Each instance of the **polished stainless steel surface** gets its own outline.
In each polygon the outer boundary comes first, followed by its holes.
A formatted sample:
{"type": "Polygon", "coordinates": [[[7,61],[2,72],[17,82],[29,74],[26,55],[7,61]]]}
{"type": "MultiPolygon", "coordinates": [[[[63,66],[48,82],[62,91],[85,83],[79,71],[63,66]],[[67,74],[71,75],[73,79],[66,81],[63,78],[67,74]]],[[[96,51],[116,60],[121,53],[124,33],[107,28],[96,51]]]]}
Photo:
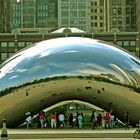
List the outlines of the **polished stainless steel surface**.
{"type": "Polygon", "coordinates": [[[101,75],[110,79],[117,82],[128,84],[137,84],[140,82],[132,74],[140,76],[140,60],[133,56],[123,51],[108,44],[102,43],[102,42],[87,38],[81,38],[77,37],[77,38],[72,37],[70,38],[62,38],[49,40],[38,43],[18,53],[9,59],[5,62],[0,70],[0,82],[1,90],[7,88],[11,86],[15,86],[38,79],[48,77],[60,76],[65,75],[94,75],[101,75]]]}
{"type": "MultiPolygon", "coordinates": [[[[127,89],[133,89],[131,90],[139,89],[140,83],[140,60],[131,54],[111,44],[104,42],[88,38],[80,37],[65,37],[63,38],[59,38],[43,41],[26,48],[13,56],[6,61],[1,65],[0,72],[0,87],[1,95],[7,95],[12,92],[10,89],[8,93],[3,91],[7,90],[12,87],[12,90],[20,88],[21,86],[24,87],[33,83],[37,83],[36,80],[58,77],[66,76],[67,77],[92,77],[100,83],[99,81],[106,83],[112,83],[117,86],[120,85],[120,87],[127,87],[127,89]]],[[[86,101],[102,107],[107,108],[103,105],[101,105],[101,99],[98,103],[92,101],[89,97],[86,101]]],[[[75,96],[68,98],[70,96],[68,95],[64,98],[63,98],[58,101],[67,100],[75,98],[81,100],[85,100],[81,97],[79,98],[75,96]]],[[[49,102],[48,106],[53,104],[59,102],[57,101],[52,102],[52,104],[49,102]]],[[[140,98],[139,92],[136,92],[137,98],[140,98]]],[[[110,99],[110,103],[112,104],[112,100],[110,99]]],[[[76,85],[71,85],[71,88],[76,85]]],[[[47,105],[45,104],[41,109],[47,105]]],[[[135,106],[140,107],[139,104],[135,106]]],[[[81,96],[85,97],[81,93],[81,96]]],[[[117,111],[116,113],[120,115],[117,111]]],[[[88,89],[89,87],[85,87],[88,89]]],[[[1,114],[4,112],[0,112],[1,114]]],[[[0,101],[2,97],[1,96],[0,101]]]]}

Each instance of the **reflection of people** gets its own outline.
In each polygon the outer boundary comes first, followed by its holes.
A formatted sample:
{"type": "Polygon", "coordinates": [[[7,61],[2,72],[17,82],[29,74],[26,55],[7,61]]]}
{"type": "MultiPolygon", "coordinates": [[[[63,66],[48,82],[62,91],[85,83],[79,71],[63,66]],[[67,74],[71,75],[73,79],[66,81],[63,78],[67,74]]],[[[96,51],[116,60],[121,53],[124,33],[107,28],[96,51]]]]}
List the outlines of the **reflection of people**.
{"type": "Polygon", "coordinates": [[[72,113],[70,113],[69,118],[69,124],[72,129],[74,126],[73,122],[73,118],[74,118],[72,113]]]}
{"type": "Polygon", "coordinates": [[[93,111],[91,117],[92,129],[95,129],[96,125],[97,117],[96,111],[93,111]]]}
{"type": "Polygon", "coordinates": [[[78,122],[80,130],[81,129],[83,128],[83,117],[81,112],[78,117],[78,122]]]}
{"type": "Polygon", "coordinates": [[[125,128],[126,129],[130,130],[129,129],[129,112],[126,112],[124,116],[125,128]]]}

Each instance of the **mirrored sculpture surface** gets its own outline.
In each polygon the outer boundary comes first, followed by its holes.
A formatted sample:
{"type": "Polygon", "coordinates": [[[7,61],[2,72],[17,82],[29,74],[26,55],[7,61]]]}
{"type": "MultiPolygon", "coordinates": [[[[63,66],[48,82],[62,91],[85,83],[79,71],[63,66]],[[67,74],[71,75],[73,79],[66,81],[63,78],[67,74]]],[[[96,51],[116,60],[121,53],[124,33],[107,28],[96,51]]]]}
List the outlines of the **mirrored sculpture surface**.
{"type": "Polygon", "coordinates": [[[140,60],[131,54],[109,43],[88,38],[74,37],[66,37],[53,39],[40,42],[28,47],[14,55],[2,64],[0,70],[0,105],[2,109],[0,111],[0,123],[2,118],[6,118],[8,122],[9,128],[18,125],[24,121],[24,116],[25,112],[30,110],[33,113],[37,113],[41,110],[54,104],[66,100],[71,100],[76,99],[94,104],[106,110],[111,109],[116,116],[123,118],[124,113],[128,111],[130,112],[131,122],[135,123],[138,121],[140,113],[139,109],[140,107],[140,96],[139,92],[140,78],[140,60]],[[16,112],[16,116],[11,117],[9,116],[16,112]]]}

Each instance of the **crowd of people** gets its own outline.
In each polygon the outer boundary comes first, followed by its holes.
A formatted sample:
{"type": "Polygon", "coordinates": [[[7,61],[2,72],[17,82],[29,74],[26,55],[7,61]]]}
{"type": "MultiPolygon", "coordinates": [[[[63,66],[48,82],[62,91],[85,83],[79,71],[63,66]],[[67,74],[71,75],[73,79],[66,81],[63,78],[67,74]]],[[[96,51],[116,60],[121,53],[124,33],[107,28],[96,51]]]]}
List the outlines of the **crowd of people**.
{"type": "MultiPolygon", "coordinates": [[[[85,124],[86,124],[85,119],[85,117],[83,113],[76,112],[76,114],[70,113],[67,115],[63,112],[52,112],[48,117],[45,112],[42,111],[36,115],[33,115],[29,112],[28,112],[25,114],[26,118],[26,122],[27,128],[68,128],[77,128],[81,129],[84,128],[85,124]]],[[[114,115],[108,111],[106,111],[102,113],[98,113],[95,111],[93,111],[90,116],[90,120],[89,120],[90,125],[93,130],[96,129],[103,129],[103,128],[107,129],[111,129],[115,127],[117,127],[117,123],[116,119],[114,115]]],[[[129,116],[128,112],[124,115],[125,119],[125,123],[126,128],[129,128],[129,116]]]]}

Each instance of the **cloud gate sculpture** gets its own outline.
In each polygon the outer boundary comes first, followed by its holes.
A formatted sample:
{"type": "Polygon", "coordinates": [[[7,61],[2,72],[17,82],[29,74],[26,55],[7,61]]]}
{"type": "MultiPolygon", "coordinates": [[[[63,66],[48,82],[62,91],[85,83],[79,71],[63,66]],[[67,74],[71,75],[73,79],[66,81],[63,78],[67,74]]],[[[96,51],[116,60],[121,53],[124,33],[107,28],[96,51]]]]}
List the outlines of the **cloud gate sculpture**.
{"type": "Polygon", "coordinates": [[[62,37],[64,38],[59,38],[42,41],[26,48],[16,54],[0,65],[0,125],[1,127],[3,118],[7,119],[7,127],[14,127],[19,125],[25,121],[24,115],[28,110],[35,114],[44,109],[62,101],[75,100],[83,101],[97,106],[103,109],[107,110],[111,109],[116,116],[123,120],[124,114],[127,110],[130,114],[130,120],[131,124],[137,123],[140,118],[140,60],[131,54],[111,44],[101,41],[82,37],[62,37]]]}

